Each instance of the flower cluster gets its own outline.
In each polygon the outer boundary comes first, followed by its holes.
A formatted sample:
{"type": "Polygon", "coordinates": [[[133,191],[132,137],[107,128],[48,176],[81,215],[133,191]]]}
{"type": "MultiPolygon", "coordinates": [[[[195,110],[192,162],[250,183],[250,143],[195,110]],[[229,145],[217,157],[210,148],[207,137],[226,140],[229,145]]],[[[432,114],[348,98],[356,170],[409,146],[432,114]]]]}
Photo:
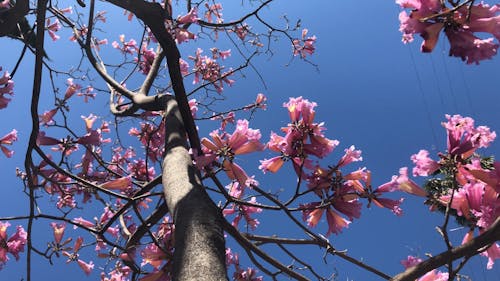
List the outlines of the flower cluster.
{"type": "Polygon", "coordinates": [[[237,253],[233,253],[231,249],[227,247],[226,252],[226,264],[228,267],[234,264],[235,270],[233,274],[233,280],[238,281],[260,281],[264,280],[262,276],[257,276],[258,271],[253,268],[249,267],[245,269],[241,267],[239,259],[239,255],[237,253]]]}
{"type": "Polygon", "coordinates": [[[452,7],[447,7],[443,1],[435,0],[395,0],[402,8],[411,10],[409,14],[405,10],[399,14],[400,26],[400,30],[403,34],[403,42],[407,43],[413,41],[414,34],[420,34],[424,41],[421,46],[422,52],[432,52],[437,43],[441,31],[443,30],[450,43],[450,48],[449,55],[458,57],[470,64],[474,63],[478,64],[482,60],[489,59],[497,53],[499,44],[494,42],[494,38],[500,41],[500,18],[498,14],[500,10],[500,4],[490,6],[482,2],[474,5],[464,5],[459,1],[453,2],[452,7]],[[493,37],[482,39],[477,36],[477,33],[490,33],[493,37]]]}
{"type": "Polygon", "coordinates": [[[238,120],[234,132],[230,134],[224,131],[216,130],[210,133],[212,140],[204,137],[201,141],[204,154],[203,156],[196,157],[196,163],[198,167],[203,167],[208,166],[222,157],[222,165],[227,176],[232,180],[238,181],[241,186],[250,186],[254,181],[239,165],[234,162],[235,156],[260,151],[264,149],[264,145],[260,142],[261,134],[259,130],[255,130],[248,127],[249,123],[248,120],[238,120]]]}
{"type": "Polygon", "coordinates": [[[9,259],[8,255],[6,254],[10,254],[14,256],[16,260],[19,260],[19,253],[24,251],[24,247],[27,242],[27,234],[25,230],[24,230],[22,226],[17,226],[15,233],[9,237],[7,235],[7,229],[10,225],[10,223],[6,222],[5,223],[0,221],[0,270],[4,266],[9,259]]]}
{"type": "Polygon", "coordinates": [[[224,83],[230,86],[235,82],[228,78],[233,73],[231,69],[227,72],[223,72],[224,67],[219,64],[217,60],[219,58],[224,59],[230,56],[230,50],[222,51],[215,49],[211,49],[212,56],[201,55],[203,51],[202,49],[198,48],[194,56],[189,56],[189,59],[194,61],[193,71],[195,72],[193,84],[196,84],[203,80],[212,84],[215,88],[218,93],[222,92],[224,88],[224,83]]]}
{"type": "Polygon", "coordinates": [[[261,160],[261,165],[258,167],[264,172],[268,171],[277,172],[287,160],[291,160],[297,173],[304,167],[311,169],[312,165],[308,157],[312,155],[317,157],[322,158],[332,152],[339,143],[337,140],[331,140],[325,137],[323,133],[324,130],[323,123],[314,123],[315,112],[314,109],[317,104],[301,97],[296,98],[290,98],[289,102],[283,105],[288,110],[291,121],[287,127],[282,128],[282,132],[284,132],[286,136],[281,136],[275,133],[271,133],[270,141],[266,145],[271,150],[281,154],[270,159],[261,160]]]}
{"type": "Polygon", "coordinates": [[[293,55],[295,56],[299,55],[303,58],[306,58],[307,55],[311,55],[314,53],[315,49],[314,43],[316,42],[316,36],[307,36],[308,30],[309,29],[303,29],[301,39],[295,39],[292,41],[293,51],[293,55]]]}
{"type": "MultiPolygon", "coordinates": [[[[263,212],[261,208],[255,206],[257,202],[256,201],[256,197],[252,197],[247,203],[247,205],[239,205],[232,203],[230,208],[223,209],[223,215],[226,216],[236,214],[231,224],[237,229],[238,225],[242,218],[244,218],[248,226],[253,230],[255,230],[259,223],[258,219],[252,218],[251,214],[263,212]]],[[[229,191],[229,195],[235,199],[242,200],[245,189],[245,186],[240,185],[239,182],[232,182],[226,187],[229,191]]]]}
{"type": "MultiPolygon", "coordinates": [[[[462,242],[465,243],[471,239],[476,228],[482,234],[500,215],[500,162],[494,162],[480,157],[477,153],[477,149],[488,147],[496,137],[496,133],[485,126],[475,126],[473,118],[463,117],[459,115],[446,115],[447,121],[442,123],[447,133],[447,152],[437,154],[440,159],[436,161],[429,157],[429,151],[421,150],[416,154],[412,155],[411,159],[415,165],[413,172],[413,176],[433,176],[425,185],[426,191],[421,190],[414,182],[408,179],[406,171],[404,175],[404,180],[407,184],[399,184],[400,189],[414,194],[428,197],[427,204],[431,205],[432,210],[445,210],[449,204],[453,214],[471,229],[462,242]]],[[[482,253],[488,260],[487,269],[492,268],[495,259],[500,258],[500,246],[496,242],[482,253]]],[[[393,180],[395,184],[399,179],[393,180]]]]}
{"type": "Polygon", "coordinates": [[[52,22],[50,18],[47,18],[46,23],[46,28],[49,34],[49,35],[53,41],[57,41],[61,37],[55,33],[60,30],[61,26],[61,25],[58,19],[56,19],[52,22]]]}

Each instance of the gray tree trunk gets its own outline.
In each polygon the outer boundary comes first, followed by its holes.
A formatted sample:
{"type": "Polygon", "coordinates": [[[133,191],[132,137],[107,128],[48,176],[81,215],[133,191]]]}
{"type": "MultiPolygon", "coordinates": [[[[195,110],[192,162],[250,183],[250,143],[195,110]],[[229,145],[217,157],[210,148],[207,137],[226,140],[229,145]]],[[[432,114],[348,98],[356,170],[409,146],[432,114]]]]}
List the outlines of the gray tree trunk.
{"type": "Polygon", "coordinates": [[[175,229],[175,249],[173,261],[173,280],[180,281],[204,280],[208,281],[227,280],[227,276],[225,260],[225,243],[223,234],[222,223],[223,218],[219,208],[215,205],[206,192],[201,183],[199,171],[193,166],[191,157],[188,152],[183,122],[175,99],[170,99],[167,104],[166,113],[166,153],[163,163],[163,173],[162,180],[166,202],[174,221],[175,229]]]}

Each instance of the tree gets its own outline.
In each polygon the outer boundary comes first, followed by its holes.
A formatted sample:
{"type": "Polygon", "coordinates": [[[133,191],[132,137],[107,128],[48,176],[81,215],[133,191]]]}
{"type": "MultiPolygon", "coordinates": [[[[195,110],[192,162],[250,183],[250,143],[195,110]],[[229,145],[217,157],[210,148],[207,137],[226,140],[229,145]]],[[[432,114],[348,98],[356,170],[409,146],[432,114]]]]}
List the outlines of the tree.
{"type": "MultiPolygon", "coordinates": [[[[248,11],[228,21],[222,14],[224,5],[213,2],[187,2],[186,6],[139,1],[80,2],[73,12],[40,0],[31,18],[26,7],[28,1],[2,2],[4,23],[36,18],[35,67],[31,107],[32,125],[24,168],[17,171],[30,201],[30,212],[26,217],[4,218],[0,221],[26,219],[26,230],[19,226],[14,234],[5,222],[0,229],[2,261],[6,262],[7,254],[17,257],[25,247],[28,267],[26,278],[31,279],[32,256],[40,256],[52,262],[62,254],[90,275],[97,262],[108,265],[100,277],[104,280],[217,280],[226,279],[227,269],[235,280],[260,280],[259,273],[274,279],[288,277],[300,280],[330,278],[317,272],[316,264],[296,254],[292,245],[312,245],[386,279],[392,276],[337,249],[328,236],[339,233],[360,215],[362,203],[388,208],[399,215],[401,201],[384,197],[390,192],[400,190],[422,197],[434,209],[444,210],[444,224],[439,228],[448,249],[428,259],[409,258],[405,263],[409,268],[393,280],[412,280],[425,274],[424,280],[458,276],[460,270],[471,257],[480,253],[488,256],[491,265],[498,256],[498,163],[476,154],[476,149],[488,146],[496,135],[486,127],[474,125],[473,120],[456,115],[447,117],[448,147],[437,162],[425,150],[413,155],[415,176],[432,176],[423,189],[407,177],[407,169],[401,169],[399,176],[377,188],[371,185],[371,171],[349,167],[361,160],[361,152],[353,146],[346,149],[344,155],[325,164],[322,159],[331,154],[339,143],[325,135],[324,125],[315,119],[315,103],[303,97],[291,98],[284,104],[291,120],[264,145],[260,130],[251,129],[248,119],[236,120],[235,114],[257,115],[266,105],[266,97],[259,93],[254,101],[227,108],[221,105],[224,92],[239,74],[256,68],[254,61],[259,55],[273,53],[274,38],[281,37],[291,45],[290,54],[307,61],[315,51],[316,37],[285,17],[284,29],[262,16],[274,1],[248,1],[248,11]],[[266,149],[270,158],[261,161],[260,170],[276,174],[289,165],[297,185],[285,192],[272,189],[258,182],[240,163],[242,156],[266,149]],[[71,47],[81,52],[82,58],[75,68],[60,70],[57,59],[45,46],[45,32],[54,40],[67,35],[73,41],[71,47]],[[253,231],[259,223],[255,216],[260,212],[281,214],[298,233],[289,237],[260,235],[253,231]],[[101,8],[111,11],[124,10],[131,26],[135,26],[139,37],[120,34],[110,46],[105,46],[114,29],[101,8]],[[114,119],[106,120],[85,112],[83,124],[74,117],[74,111],[84,111],[76,104],[89,101],[92,106],[103,102],[96,93],[106,95],[114,119]],[[449,217],[457,217],[459,222],[477,233],[470,232],[462,246],[454,247],[448,229],[449,217]],[[224,232],[244,250],[256,268],[246,268],[245,259],[224,246],[224,232]],[[52,242],[38,244],[35,228],[38,223],[52,227],[52,242]],[[238,52],[243,62],[233,69],[223,67],[221,61],[238,52]],[[197,127],[210,127],[210,120],[219,128],[200,140],[197,127]],[[41,97],[45,85],[50,85],[54,100],[45,104],[41,97]],[[210,38],[216,47],[209,50],[191,48],[210,38]],[[326,237],[311,228],[321,223],[327,227],[326,237]],[[281,251],[280,258],[268,251],[270,244],[281,251]],[[185,89],[184,80],[195,82],[191,92],[185,89]],[[179,48],[185,46],[189,57],[181,59],[179,48]],[[42,104],[51,108],[41,114],[37,111],[42,104]],[[68,234],[69,224],[77,227],[73,234],[68,234]],[[44,48],[52,60],[43,59],[44,48]],[[127,134],[137,138],[138,143],[126,138],[127,134]],[[234,48],[232,52],[224,48],[229,44],[234,48]],[[443,265],[447,271],[436,271],[443,265]]],[[[404,40],[409,41],[412,34],[420,33],[424,39],[422,51],[432,51],[439,31],[444,30],[450,41],[450,54],[472,63],[491,57],[499,46],[492,41],[475,38],[474,32],[488,32],[496,36],[497,6],[474,5],[473,1],[443,3],[436,1],[397,1],[401,6],[412,10],[400,15],[404,40]]],[[[4,95],[12,94],[16,71],[15,66],[12,74],[5,72],[2,81],[2,102],[6,107],[9,101],[4,95]]],[[[0,140],[1,148],[7,157],[13,156],[8,147],[17,137],[15,130],[0,140]]],[[[18,62],[23,61],[27,45],[18,62]]],[[[119,18],[110,13],[113,22],[119,18]]]]}

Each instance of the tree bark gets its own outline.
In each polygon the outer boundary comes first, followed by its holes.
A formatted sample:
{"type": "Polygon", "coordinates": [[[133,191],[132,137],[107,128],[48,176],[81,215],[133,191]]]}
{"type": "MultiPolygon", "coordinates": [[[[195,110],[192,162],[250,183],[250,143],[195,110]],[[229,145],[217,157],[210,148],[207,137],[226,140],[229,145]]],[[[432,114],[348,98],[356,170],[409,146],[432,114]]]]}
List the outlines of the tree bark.
{"type": "Polygon", "coordinates": [[[166,153],[163,163],[163,173],[162,180],[166,202],[175,224],[175,250],[173,260],[173,280],[181,281],[202,280],[212,281],[219,280],[227,280],[225,257],[225,244],[222,227],[223,218],[219,208],[213,202],[203,188],[198,170],[193,166],[191,157],[188,152],[183,122],[175,99],[171,99],[167,102],[166,115],[166,153]]]}

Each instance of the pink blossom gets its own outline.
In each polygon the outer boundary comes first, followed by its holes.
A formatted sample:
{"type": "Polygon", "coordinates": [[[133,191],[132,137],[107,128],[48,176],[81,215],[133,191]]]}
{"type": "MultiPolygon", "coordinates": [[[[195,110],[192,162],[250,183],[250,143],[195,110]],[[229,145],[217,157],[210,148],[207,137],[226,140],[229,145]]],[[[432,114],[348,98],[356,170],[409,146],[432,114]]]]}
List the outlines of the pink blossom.
{"type": "Polygon", "coordinates": [[[216,48],[211,48],[210,51],[211,49],[213,59],[217,59],[219,58],[224,59],[222,60],[229,58],[227,57],[231,56],[231,51],[230,49],[223,51],[220,50],[216,48]]]}
{"type": "Polygon", "coordinates": [[[303,209],[303,219],[308,223],[306,224],[310,227],[314,227],[317,225],[321,218],[325,210],[325,208],[318,208],[319,205],[320,207],[320,202],[312,202],[314,203],[309,203],[301,206],[303,209]]]}
{"type": "Polygon", "coordinates": [[[249,128],[247,120],[238,120],[237,123],[236,128],[232,134],[225,132],[221,133],[217,130],[210,133],[212,140],[205,138],[201,140],[205,154],[204,159],[202,158],[197,159],[197,166],[202,163],[207,164],[216,159],[216,157],[223,157],[224,159],[223,165],[229,178],[238,180],[244,186],[249,178],[239,165],[233,163],[234,157],[238,155],[251,153],[256,151],[260,151],[264,149],[264,145],[260,141],[261,136],[260,131],[249,128]]]}
{"type": "Polygon", "coordinates": [[[195,56],[189,56],[189,59],[193,60],[195,64],[194,66],[195,76],[194,74],[193,84],[197,84],[202,80],[212,83],[212,84],[218,93],[222,92],[224,88],[224,83],[230,86],[235,82],[227,78],[233,74],[233,72],[231,69],[227,72],[223,72],[224,68],[217,62],[217,58],[221,55],[217,52],[214,54],[212,51],[212,57],[201,55],[203,50],[199,48],[196,51],[195,56]]]}
{"type": "Polygon", "coordinates": [[[416,165],[413,169],[413,176],[428,176],[432,174],[441,167],[440,166],[436,161],[435,161],[428,157],[429,153],[427,150],[420,150],[417,154],[413,154],[411,157],[412,162],[416,165]]]}
{"type": "Polygon", "coordinates": [[[351,222],[341,216],[335,211],[331,208],[328,208],[326,214],[327,221],[328,225],[328,230],[326,234],[327,236],[333,233],[338,234],[342,231],[343,228],[347,228],[348,226],[351,222]]]}
{"type": "Polygon", "coordinates": [[[337,165],[337,167],[342,167],[349,164],[353,162],[362,161],[361,150],[355,150],[355,146],[353,145],[346,149],[345,150],[345,154],[339,161],[337,165]]]}
{"type": "Polygon", "coordinates": [[[127,42],[125,42],[125,35],[123,34],[122,33],[119,37],[120,44],[117,41],[113,41],[112,44],[113,48],[120,50],[123,54],[132,54],[139,51],[139,49],[137,46],[137,42],[133,39],[131,39],[127,42]]]}
{"type": "Polygon", "coordinates": [[[91,261],[88,263],[85,262],[79,259],[78,258],[77,262],[80,267],[84,272],[87,276],[90,275],[91,272],[94,267],[94,265],[92,261],[91,261]]]}
{"type": "MultiPolygon", "coordinates": [[[[13,91],[14,83],[11,79],[10,75],[6,70],[3,75],[3,76],[0,77],[0,109],[7,107],[8,103],[12,100],[10,99],[5,97],[5,95],[13,95],[13,91]]],[[[0,67],[0,72],[2,69],[2,67],[0,67]]]]}
{"type": "Polygon", "coordinates": [[[0,150],[9,158],[13,157],[14,151],[8,149],[5,145],[12,145],[18,139],[17,134],[17,130],[13,129],[11,132],[1,138],[0,139],[0,150]]]}
{"type": "Polygon", "coordinates": [[[492,269],[494,264],[495,260],[500,258],[500,247],[498,243],[493,243],[487,250],[481,253],[481,255],[486,257],[488,258],[487,269],[492,269]]]}
{"type": "Polygon", "coordinates": [[[406,269],[414,266],[422,262],[422,259],[419,258],[414,256],[408,256],[407,259],[401,261],[401,263],[404,267],[406,269]]]}
{"type": "Polygon", "coordinates": [[[56,244],[60,244],[61,241],[65,231],[66,225],[65,223],[58,224],[54,222],[50,223],[50,227],[51,226],[53,230],[54,240],[56,244]]]}
{"type": "Polygon", "coordinates": [[[440,271],[436,270],[433,270],[429,272],[425,274],[425,275],[418,279],[418,281],[448,281],[448,272],[444,273],[440,271]]]}
{"type": "Polygon", "coordinates": [[[39,131],[36,142],[38,146],[49,145],[57,145],[62,143],[62,141],[56,139],[51,137],[47,137],[45,132],[43,131],[39,131]]]}
{"type": "Polygon", "coordinates": [[[476,149],[486,147],[496,138],[496,133],[490,131],[488,127],[483,126],[475,127],[473,118],[467,117],[463,117],[459,115],[446,115],[448,122],[443,122],[442,124],[447,131],[448,139],[448,152],[452,155],[461,155],[463,159],[468,158],[476,149]]]}
{"type": "Polygon", "coordinates": [[[81,217],[73,219],[73,222],[78,224],[74,226],[75,230],[78,226],[77,225],[80,225],[89,228],[93,228],[95,225],[96,224],[91,222],[87,220],[86,220],[81,217]]]}
{"type": "Polygon", "coordinates": [[[102,188],[110,190],[126,191],[132,188],[132,183],[131,179],[128,175],[127,177],[123,177],[112,180],[105,183],[101,185],[102,188]]]}
{"type": "Polygon", "coordinates": [[[266,109],[266,104],[267,98],[264,94],[260,93],[258,93],[254,104],[256,108],[260,108],[264,110],[266,109]]]}
{"type": "Polygon", "coordinates": [[[64,100],[68,100],[71,97],[81,89],[81,85],[77,84],[73,82],[73,78],[68,78],[67,80],[67,84],[68,86],[65,93],[64,100]]]}
{"type": "Polygon", "coordinates": [[[217,4],[210,5],[207,3],[205,3],[205,6],[207,9],[204,16],[207,21],[207,22],[211,23],[213,22],[217,23],[221,23],[223,22],[221,10],[223,9],[221,4],[219,3],[215,3],[217,4]],[[215,22],[214,20],[213,16],[214,18],[215,16],[215,22]]]}
{"type": "Polygon", "coordinates": [[[459,57],[468,64],[473,64],[471,63],[479,64],[479,61],[487,59],[491,59],[495,55],[496,55],[500,44],[493,43],[493,38],[481,39],[475,36],[472,32],[466,31],[462,31],[446,30],[446,34],[450,42],[450,48],[449,55],[452,56],[459,57]]]}
{"type": "Polygon", "coordinates": [[[245,40],[245,38],[249,32],[250,28],[246,23],[243,23],[242,25],[234,27],[233,32],[235,32],[239,39],[243,41],[245,40]]]}
{"type": "MultiPolygon", "coordinates": [[[[231,224],[235,227],[237,227],[241,219],[244,218],[248,226],[254,231],[260,222],[256,219],[251,217],[252,214],[258,213],[262,212],[262,209],[254,206],[248,205],[243,205],[237,206],[234,203],[231,208],[224,209],[223,212],[224,216],[235,214],[237,214],[233,220],[231,224]]],[[[241,185],[236,182],[231,185],[231,196],[240,199],[244,191],[241,189],[242,185],[241,185]]],[[[253,204],[257,204],[256,197],[252,197],[247,203],[253,204]]]]}
{"type": "Polygon", "coordinates": [[[174,30],[174,35],[176,43],[179,44],[192,40],[196,39],[196,35],[186,29],[180,28],[178,28],[174,30]]]}
{"type": "Polygon", "coordinates": [[[81,91],[77,93],[77,96],[83,96],[84,98],[84,102],[88,104],[89,98],[94,99],[96,95],[95,91],[94,93],[94,88],[90,86],[87,86],[85,89],[85,91],[81,91]]]}
{"type": "Polygon", "coordinates": [[[67,14],[72,14],[73,12],[72,6],[68,6],[68,7],[60,9],[59,8],[59,12],[67,14]]]}
{"type": "Polygon", "coordinates": [[[308,37],[307,36],[308,30],[303,28],[302,33],[302,38],[300,39],[295,39],[292,41],[293,51],[294,56],[300,55],[302,58],[306,58],[307,55],[311,55],[314,53],[315,49],[314,43],[316,42],[316,36],[308,37]]]}
{"type": "Polygon", "coordinates": [[[49,125],[53,125],[55,122],[53,119],[58,110],[57,106],[56,108],[52,109],[53,110],[45,111],[41,116],[40,114],[39,119],[40,125],[49,126],[49,125]]]}
{"type": "Polygon", "coordinates": [[[55,33],[60,30],[61,26],[61,25],[58,19],[55,19],[54,23],[53,21],[52,23],[50,18],[48,18],[46,22],[46,28],[49,34],[53,41],[57,41],[60,37],[55,33]]]}
{"type": "Polygon", "coordinates": [[[376,205],[382,208],[386,208],[392,211],[395,215],[400,216],[403,214],[400,206],[401,204],[404,200],[403,198],[398,199],[400,200],[395,200],[386,198],[382,198],[378,197],[372,200],[376,205]]]}
{"type": "Polygon", "coordinates": [[[188,102],[188,103],[190,107],[191,115],[192,113],[193,118],[196,118],[196,114],[198,110],[197,104],[197,100],[195,99],[190,99],[188,102]]]}
{"type": "Polygon", "coordinates": [[[471,6],[465,6],[455,9],[456,5],[448,8],[446,3],[441,4],[438,0],[425,1],[419,0],[400,0],[396,1],[402,8],[410,9],[410,15],[406,11],[402,11],[399,16],[400,24],[400,30],[403,34],[403,42],[407,43],[413,41],[413,34],[420,34],[424,40],[421,47],[422,52],[432,52],[437,43],[439,36],[443,29],[450,43],[450,56],[458,57],[470,64],[474,63],[478,64],[480,60],[489,59],[497,53],[499,44],[493,42],[493,38],[489,38],[483,39],[476,36],[475,33],[488,33],[499,39],[500,37],[500,16],[495,16],[498,12],[497,5],[491,7],[483,3],[471,6]]]}
{"type": "Polygon", "coordinates": [[[408,178],[408,167],[403,167],[399,169],[400,176],[393,176],[391,181],[381,185],[376,190],[376,192],[392,192],[396,190],[400,190],[414,195],[426,197],[428,193],[418,186],[415,182],[408,178]]]}
{"type": "Polygon", "coordinates": [[[259,169],[263,171],[265,173],[268,171],[275,173],[282,167],[285,161],[284,161],[283,157],[279,156],[277,156],[270,159],[259,160],[261,164],[260,163],[259,169]]]}
{"type": "Polygon", "coordinates": [[[16,231],[12,236],[7,239],[7,228],[11,225],[8,222],[4,223],[0,221],[0,270],[10,258],[6,255],[9,253],[14,256],[17,261],[20,258],[19,253],[24,251],[24,247],[27,242],[27,234],[25,230],[24,230],[22,226],[17,226],[16,231]]]}
{"type": "Polygon", "coordinates": [[[258,278],[256,275],[258,271],[252,268],[247,268],[246,270],[238,269],[234,272],[233,276],[233,280],[238,281],[262,281],[264,280],[262,276],[258,276],[258,278]]]}
{"type": "Polygon", "coordinates": [[[137,62],[139,62],[139,68],[140,72],[146,75],[148,74],[151,68],[153,62],[156,56],[155,52],[152,48],[148,49],[146,48],[146,44],[143,44],[142,49],[141,47],[140,60],[137,58],[133,59],[137,62]]]}
{"type": "Polygon", "coordinates": [[[94,17],[94,21],[100,21],[104,23],[106,22],[106,19],[105,14],[108,12],[104,11],[99,11],[94,17]]]}
{"type": "Polygon", "coordinates": [[[148,264],[152,265],[155,269],[159,268],[163,262],[163,261],[167,259],[167,255],[164,250],[159,248],[156,244],[152,243],[150,243],[141,251],[141,255],[143,260],[141,264],[141,266],[148,264]]]}
{"type": "Polygon", "coordinates": [[[185,76],[189,74],[189,65],[186,61],[181,58],[179,58],[180,70],[182,75],[185,76]]]}
{"type": "Polygon", "coordinates": [[[197,6],[195,6],[187,14],[183,16],[179,16],[176,21],[180,24],[193,23],[195,23],[199,20],[198,15],[198,10],[197,6]]]}

